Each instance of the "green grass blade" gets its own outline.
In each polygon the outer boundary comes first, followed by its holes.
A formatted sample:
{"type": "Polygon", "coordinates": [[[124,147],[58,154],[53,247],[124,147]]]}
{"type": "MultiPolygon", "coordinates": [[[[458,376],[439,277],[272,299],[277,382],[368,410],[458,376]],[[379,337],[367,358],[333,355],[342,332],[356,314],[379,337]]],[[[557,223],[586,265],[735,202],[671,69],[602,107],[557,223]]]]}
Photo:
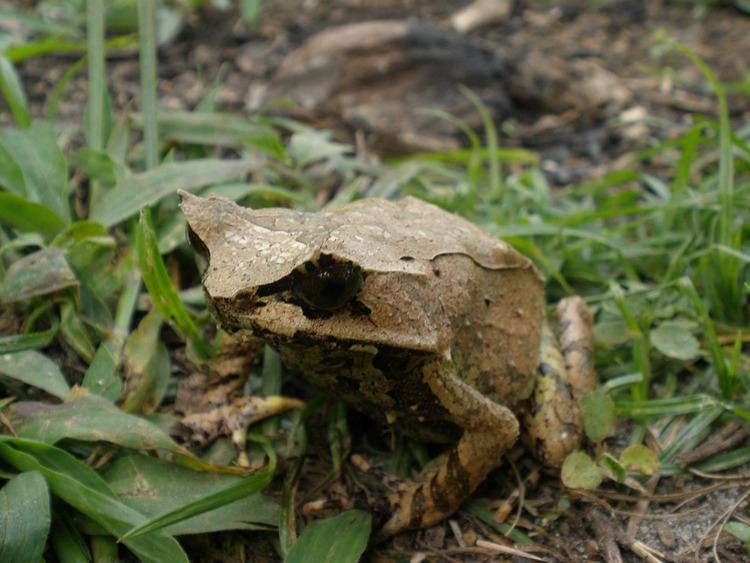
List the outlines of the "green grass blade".
{"type": "Polygon", "coordinates": [[[152,0],[138,0],[138,21],[140,57],[139,62],[141,84],[142,110],[144,118],[144,147],[146,166],[147,171],[153,169],[158,165],[158,137],[157,112],[156,108],[157,102],[156,39],[156,2],[152,0]]]}
{"type": "Polygon", "coordinates": [[[159,311],[163,318],[172,324],[177,331],[190,345],[193,351],[199,359],[206,360],[211,356],[211,347],[205,339],[182,303],[170,279],[165,265],[158,249],[158,242],[154,229],[149,210],[144,210],[141,214],[138,234],[138,254],[140,269],[153,304],[159,311]]]}
{"type": "Polygon", "coordinates": [[[136,329],[128,336],[124,349],[124,361],[130,382],[127,394],[121,403],[121,408],[127,412],[142,412],[149,413],[154,412],[161,402],[170,376],[170,359],[164,343],[159,338],[163,320],[157,310],[154,309],[142,318],[136,329]]]}
{"type": "Polygon", "coordinates": [[[624,293],[618,284],[610,283],[610,290],[617,306],[621,313],[626,324],[632,340],[633,358],[633,362],[636,369],[642,376],[640,383],[632,386],[633,399],[636,401],[647,399],[651,378],[651,365],[649,357],[650,345],[649,336],[643,330],[626,303],[624,293]]]}
{"type": "Polygon", "coordinates": [[[5,354],[13,352],[19,352],[25,350],[43,348],[50,344],[58,332],[59,324],[55,324],[49,329],[44,331],[4,336],[0,337],[0,354],[5,354]]]}
{"type": "Polygon", "coordinates": [[[48,121],[53,124],[57,116],[58,107],[66,87],[72,80],[83,68],[87,64],[88,58],[84,56],[74,63],[70,65],[63,75],[56,81],[48,100],[46,112],[48,121]]]}
{"type": "Polygon", "coordinates": [[[18,127],[24,128],[28,127],[31,121],[31,117],[27,99],[20,80],[14,66],[4,54],[0,53],[0,91],[5,99],[8,107],[18,127]]]}
{"type": "Polygon", "coordinates": [[[498,133],[493,120],[488,111],[486,106],[476,94],[464,86],[460,86],[459,89],[464,96],[474,105],[480,115],[487,139],[489,174],[491,197],[498,201],[502,201],[503,195],[503,185],[499,161],[496,157],[499,147],[498,133]]]}
{"type": "Polygon", "coordinates": [[[123,385],[118,374],[118,367],[120,362],[122,349],[129,330],[131,321],[136,305],[140,289],[140,275],[136,268],[131,267],[118,300],[115,316],[114,327],[110,335],[99,347],[95,355],[94,360],[87,370],[82,383],[83,387],[95,393],[103,396],[113,401],[118,397],[123,385]]]}
{"type": "Polygon", "coordinates": [[[86,108],[86,137],[88,146],[96,150],[101,150],[104,145],[105,97],[106,87],[104,33],[104,15],[105,9],[103,0],[88,0],[86,5],[87,27],[88,90],[88,98],[86,108]]]}
{"type": "Polygon", "coordinates": [[[87,543],[81,533],[74,527],[72,515],[68,514],[72,511],[58,505],[55,509],[55,516],[53,520],[51,539],[52,546],[59,563],[90,563],[92,559],[87,543]]]}
{"type": "Polygon", "coordinates": [[[730,399],[738,382],[731,378],[725,358],[723,350],[718,340],[714,324],[692,282],[687,278],[683,278],[678,282],[678,286],[684,295],[689,299],[701,320],[708,346],[713,368],[716,373],[723,398],[730,399]]]}
{"type": "Polygon", "coordinates": [[[92,362],[96,351],[95,347],[88,334],[79,315],[75,305],[72,300],[67,300],[62,303],[60,311],[60,334],[67,344],[88,364],[92,362]]]}
{"type": "Polygon", "coordinates": [[[698,413],[713,409],[721,402],[707,394],[694,394],[665,399],[654,399],[646,401],[616,401],[616,409],[619,414],[636,419],[644,419],[668,416],[676,416],[685,414],[698,413]]]}
{"type": "Polygon", "coordinates": [[[750,463],[750,447],[740,447],[735,449],[720,453],[694,466],[697,470],[708,473],[717,473],[745,465],[750,463]]]}

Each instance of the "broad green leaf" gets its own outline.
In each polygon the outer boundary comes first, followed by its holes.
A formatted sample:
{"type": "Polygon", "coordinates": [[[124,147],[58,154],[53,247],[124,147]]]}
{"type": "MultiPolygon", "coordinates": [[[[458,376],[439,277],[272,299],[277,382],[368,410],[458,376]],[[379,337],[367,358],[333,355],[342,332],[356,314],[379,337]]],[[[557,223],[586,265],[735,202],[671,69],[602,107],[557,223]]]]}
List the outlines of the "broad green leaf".
{"type": "Polygon", "coordinates": [[[690,330],[680,323],[667,321],[662,323],[650,332],[650,339],[652,346],[668,357],[687,361],[697,359],[700,355],[700,345],[697,339],[693,335],[690,330]]]}
{"type": "Polygon", "coordinates": [[[111,401],[116,400],[122,389],[122,381],[117,373],[120,353],[117,342],[110,339],[99,345],[97,349],[92,362],[89,366],[84,376],[81,386],[94,394],[105,398],[111,401]]]}
{"type": "Polygon", "coordinates": [[[611,473],[612,478],[620,483],[624,482],[626,476],[626,470],[619,461],[606,452],[600,457],[599,462],[603,468],[611,473]]]}
{"type": "Polygon", "coordinates": [[[14,66],[4,54],[0,52],[0,90],[18,126],[22,128],[28,127],[31,120],[27,99],[17,72],[14,66]]]}
{"type": "Polygon", "coordinates": [[[65,227],[65,223],[54,213],[42,204],[31,202],[20,196],[10,193],[0,193],[0,221],[4,222],[23,232],[38,232],[49,240],[65,227]]]}
{"type": "Polygon", "coordinates": [[[315,522],[306,527],[296,544],[290,550],[284,563],[303,563],[311,561],[317,561],[329,563],[357,563],[367,546],[371,529],[371,515],[360,510],[349,510],[335,517],[315,522]]]}
{"type": "Polygon", "coordinates": [[[260,16],[263,4],[263,0],[240,0],[240,12],[243,20],[250,26],[256,25],[260,16]]]}
{"type": "MultiPolygon", "coordinates": [[[[103,272],[101,277],[109,281],[112,285],[103,296],[98,292],[105,290],[98,285],[92,288],[89,284],[94,278],[93,272],[86,272],[76,269],[80,279],[80,285],[78,314],[82,322],[94,328],[102,335],[107,335],[113,328],[113,320],[111,311],[105,299],[113,296],[111,291],[118,292],[121,287],[121,280],[119,272],[109,272],[110,276],[103,272]]],[[[77,266],[71,261],[72,266],[77,266]]]]}
{"type": "MultiPolygon", "coordinates": [[[[0,247],[0,256],[5,253],[18,250],[30,248],[42,248],[45,246],[44,239],[37,233],[22,233],[17,236],[0,247]]],[[[0,268],[0,272],[2,272],[2,268],[0,268]]]]}
{"type": "Polygon", "coordinates": [[[74,153],[72,160],[76,168],[91,180],[100,182],[104,187],[109,188],[114,186],[117,178],[121,176],[124,171],[119,170],[119,165],[114,162],[106,152],[100,151],[87,147],[74,153]]]}
{"type": "Polygon", "coordinates": [[[111,325],[111,314],[107,305],[102,302],[118,294],[122,285],[123,267],[128,267],[129,256],[122,254],[118,257],[114,239],[110,237],[98,237],[94,236],[77,241],[66,248],[66,258],[75,271],[82,285],[81,290],[81,310],[92,324],[108,330],[111,325]],[[96,307],[99,311],[93,311],[90,307],[96,307]],[[91,295],[84,295],[87,291],[91,295]]]}
{"type": "Polygon", "coordinates": [[[245,117],[232,114],[201,112],[159,112],[158,119],[160,138],[177,141],[183,143],[226,146],[238,148],[244,145],[249,145],[282,160],[285,158],[283,145],[275,130],[265,125],[261,125],[245,117]]]}
{"type": "Polygon", "coordinates": [[[14,158],[12,154],[9,152],[0,143],[0,188],[1,188],[20,197],[26,197],[27,192],[24,177],[21,168],[14,158]]]}
{"type": "Polygon", "coordinates": [[[110,227],[131,216],[146,206],[154,204],[166,196],[175,193],[178,189],[191,190],[241,177],[259,166],[259,161],[246,159],[241,160],[198,159],[186,162],[164,164],[152,170],[123,178],[114,189],[104,195],[92,210],[90,219],[98,222],[106,227],[110,227]]]}
{"type": "Polygon", "coordinates": [[[615,404],[609,395],[603,389],[598,389],[592,392],[584,394],[578,401],[584,421],[584,425],[587,437],[593,442],[597,442],[605,438],[614,434],[616,417],[615,408],[615,404]]]}
{"type": "Polygon", "coordinates": [[[340,156],[352,152],[352,147],[348,145],[336,142],[330,140],[331,135],[331,131],[323,131],[307,130],[293,134],[287,149],[289,155],[299,166],[304,166],[320,160],[340,156]]]}
{"type": "Polygon", "coordinates": [[[25,300],[39,296],[58,292],[67,289],[78,287],[78,281],[73,271],[68,263],[62,250],[57,248],[46,248],[28,255],[18,260],[11,265],[0,285],[0,302],[11,303],[25,300]]]}
{"type": "Polygon", "coordinates": [[[68,395],[70,391],[69,385],[57,364],[41,353],[31,350],[0,354],[0,373],[6,376],[41,389],[54,396],[64,400],[68,395]]]}
{"type": "Polygon", "coordinates": [[[566,457],[561,470],[561,479],[564,485],[569,488],[578,488],[588,490],[595,490],[601,483],[603,479],[602,472],[593,460],[585,452],[574,452],[566,457]]]}
{"type": "Polygon", "coordinates": [[[152,532],[223,506],[261,491],[270,483],[273,476],[273,469],[268,469],[244,478],[206,496],[154,517],[146,523],[134,528],[121,537],[120,541],[152,532]]]}
{"type": "Polygon", "coordinates": [[[85,395],[58,405],[35,402],[16,402],[9,408],[19,436],[53,445],[64,438],[69,438],[86,441],[107,441],[123,447],[139,450],[166,450],[182,454],[188,454],[185,450],[174,442],[166,433],[146,420],[122,411],[111,402],[97,395],[85,395]]]}
{"type": "MultiPolygon", "coordinates": [[[[39,471],[45,478],[53,494],[99,524],[111,535],[119,537],[127,530],[144,522],[146,517],[120,501],[101,477],[91,468],[61,449],[37,442],[0,435],[0,459],[22,471],[39,471]]],[[[163,563],[188,563],[188,558],[174,538],[162,532],[156,532],[124,541],[125,545],[144,562],[163,563]]]]}
{"type": "Polygon", "coordinates": [[[627,325],[621,320],[612,320],[597,323],[593,332],[596,343],[612,347],[624,344],[629,341],[630,337],[628,333],[627,325]]]}
{"type": "Polygon", "coordinates": [[[620,462],[626,470],[649,476],[658,471],[661,465],[659,459],[653,451],[641,444],[635,444],[626,448],[620,455],[620,462]]]}
{"type": "Polygon", "coordinates": [[[25,195],[27,200],[41,204],[46,207],[66,224],[70,222],[71,217],[68,199],[69,193],[67,164],[64,156],[57,144],[57,136],[53,127],[48,122],[36,121],[28,128],[23,130],[7,129],[0,131],[0,145],[11,155],[22,171],[25,184],[25,195]]]}
{"type": "Polygon", "coordinates": [[[62,248],[68,248],[84,241],[93,239],[110,247],[114,247],[114,240],[109,235],[106,229],[98,223],[87,221],[77,221],[69,226],[55,237],[50,245],[62,248]]]}
{"type": "Polygon", "coordinates": [[[166,513],[179,513],[169,525],[162,523],[168,533],[176,535],[198,533],[206,533],[233,529],[242,530],[266,529],[276,525],[278,517],[278,507],[271,499],[258,493],[270,482],[270,475],[258,474],[244,478],[238,476],[195,471],[151,457],[142,455],[131,455],[117,460],[107,470],[103,476],[115,492],[123,498],[128,505],[152,518],[160,517],[166,513]],[[191,505],[194,516],[190,516],[187,510],[191,505]],[[201,503],[199,511],[195,509],[195,503],[201,503]]]}
{"type": "Polygon", "coordinates": [[[739,521],[734,520],[727,523],[725,527],[725,530],[739,540],[746,544],[750,545],[750,526],[744,523],[739,521]]]}
{"type": "Polygon", "coordinates": [[[44,477],[37,471],[29,471],[12,478],[0,491],[0,561],[11,562],[28,561],[32,562],[41,561],[47,540],[51,521],[51,511],[49,493],[44,477]]]}

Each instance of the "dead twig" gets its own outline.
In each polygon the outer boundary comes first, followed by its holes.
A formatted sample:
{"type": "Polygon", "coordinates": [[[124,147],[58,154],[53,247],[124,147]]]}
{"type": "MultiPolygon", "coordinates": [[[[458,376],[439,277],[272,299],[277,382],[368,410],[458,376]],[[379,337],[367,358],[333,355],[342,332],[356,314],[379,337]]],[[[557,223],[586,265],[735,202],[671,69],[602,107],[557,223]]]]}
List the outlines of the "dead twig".
{"type": "Polygon", "coordinates": [[[610,563],[618,563],[622,562],[622,557],[617,542],[615,534],[616,530],[612,525],[611,519],[606,516],[602,511],[595,509],[587,514],[597,538],[598,545],[600,546],[604,560],[610,563]]]}
{"type": "MultiPolygon", "coordinates": [[[[635,537],[639,523],[646,517],[645,513],[648,509],[651,501],[647,498],[636,504],[635,511],[631,516],[628,523],[626,534],[631,537],[635,537]]],[[[659,481],[660,476],[656,474],[649,478],[645,485],[646,490],[648,491],[649,495],[653,494],[659,481]]]]}

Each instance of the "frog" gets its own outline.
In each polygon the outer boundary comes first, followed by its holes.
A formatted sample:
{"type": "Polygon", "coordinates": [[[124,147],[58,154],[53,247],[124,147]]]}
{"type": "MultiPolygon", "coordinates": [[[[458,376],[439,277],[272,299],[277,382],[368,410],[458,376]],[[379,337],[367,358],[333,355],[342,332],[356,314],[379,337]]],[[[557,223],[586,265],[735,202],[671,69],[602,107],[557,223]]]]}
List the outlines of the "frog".
{"type": "Polygon", "coordinates": [[[385,427],[421,441],[445,445],[445,451],[425,466],[414,478],[403,482],[387,497],[387,514],[379,534],[384,537],[438,523],[453,514],[501,462],[521,437],[544,466],[559,468],[567,455],[582,447],[583,425],[577,399],[597,385],[592,363],[591,314],[580,296],[565,297],[557,306],[557,332],[547,322],[543,277],[530,259],[472,222],[412,196],[395,201],[367,197],[341,207],[315,212],[280,207],[251,209],[212,194],[204,198],[182,191],[181,209],[187,220],[188,240],[207,262],[201,279],[209,308],[222,329],[240,339],[260,338],[275,349],[288,369],[297,372],[330,397],[341,399],[385,427]]]}

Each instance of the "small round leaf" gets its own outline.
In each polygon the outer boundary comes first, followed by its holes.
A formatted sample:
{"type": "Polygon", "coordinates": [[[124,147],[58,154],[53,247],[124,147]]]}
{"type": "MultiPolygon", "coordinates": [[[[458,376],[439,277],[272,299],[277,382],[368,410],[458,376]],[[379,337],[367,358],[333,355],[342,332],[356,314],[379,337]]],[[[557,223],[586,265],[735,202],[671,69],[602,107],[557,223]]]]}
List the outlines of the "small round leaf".
{"type": "Polygon", "coordinates": [[[664,355],[671,358],[688,361],[696,359],[700,354],[700,346],[698,341],[688,329],[684,325],[674,322],[663,322],[650,333],[650,340],[652,345],[664,355]]]}
{"type": "Polygon", "coordinates": [[[620,462],[625,469],[629,471],[637,472],[644,475],[650,476],[660,469],[660,462],[655,453],[644,445],[637,444],[628,447],[620,454],[620,462]]]}
{"type": "Polygon", "coordinates": [[[601,483],[603,479],[602,472],[593,460],[585,452],[575,452],[567,456],[563,464],[561,474],[561,478],[564,485],[569,488],[575,488],[589,490],[595,490],[601,483]]]}
{"type": "Polygon", "coordinates": [[[585,431],[589,440],[593,442],[598,442],[609,436],[615,435],[615,423],[616,415],[614,402],[608,394],[600,388],[590,393],[583,395],[579,400],[579,405],[583,418],[585,431]]]}

